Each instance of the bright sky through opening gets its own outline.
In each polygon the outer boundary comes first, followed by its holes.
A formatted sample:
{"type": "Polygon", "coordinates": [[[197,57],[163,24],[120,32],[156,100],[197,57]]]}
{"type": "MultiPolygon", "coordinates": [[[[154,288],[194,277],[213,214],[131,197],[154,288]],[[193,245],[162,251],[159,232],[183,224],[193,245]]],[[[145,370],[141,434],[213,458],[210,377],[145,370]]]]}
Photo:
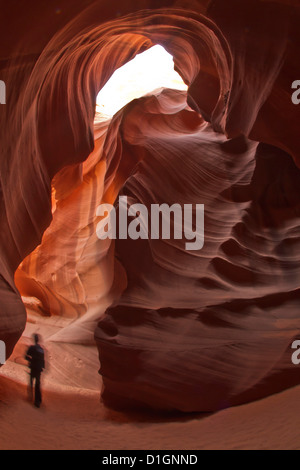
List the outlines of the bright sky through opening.
{"type": "Polygon", "coordinates": [[[173,57],[161,46],[157,45],[148,50],[143,53],[139,54],[132,60],[116,71],[111,78],[99,93],[97,99],[97,105],[96,112],[111,118],[114,115],[127,104],[135,99],[151,93],[162,87],[186,91],[188,88],[185,84],[180,76],[174,69],[174,64],[173,57]]]}

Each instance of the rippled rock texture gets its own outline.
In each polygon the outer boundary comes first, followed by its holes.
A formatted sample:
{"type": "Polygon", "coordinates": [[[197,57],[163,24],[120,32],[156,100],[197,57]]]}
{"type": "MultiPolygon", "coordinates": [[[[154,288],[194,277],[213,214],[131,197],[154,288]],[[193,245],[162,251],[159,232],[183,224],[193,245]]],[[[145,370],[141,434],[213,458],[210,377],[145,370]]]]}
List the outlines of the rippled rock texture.
{"type": "Polygon", "coordinates": [[[1,254],[0,277],[1,285],[0,340],[5,340],[10,354],[25,327],[26,313],[20,294],[40,299],[45,320],[52,315],[69,318],[71,322],[51,339],[56,343],[91,344],[95,335],[100,357],[104,401],[112,406],[138,406],[186,411],[213,411],[293,384],[295,368],[291,363],[290,344],[300,333],[300,192],[300,148],[298,136],[300,109],[291,102],[291,83],[299,77],[299,8],[294,1],[223,0],[95,2],[78,1],[62,1],[59,10],[29,0],[22,12],[15,2],[0,9],[7,26],[1,33],[1,77],[8,84],[7,106],[1,108],[1,254]],[[183,240],[98,241],[96,209],[101,202],[115,203],[119,195],[127,195],[131,202],[139,202],[149,206],[154,203],[205,204],[205,246],[200,252],[186,252],[183,240]],[[108,123],[94,122],[96,95],[117,68],[155,44],[162,44],[174,57],[177,70],[189,86],[188,94],[167,89],[129,104],[108,123]]]}

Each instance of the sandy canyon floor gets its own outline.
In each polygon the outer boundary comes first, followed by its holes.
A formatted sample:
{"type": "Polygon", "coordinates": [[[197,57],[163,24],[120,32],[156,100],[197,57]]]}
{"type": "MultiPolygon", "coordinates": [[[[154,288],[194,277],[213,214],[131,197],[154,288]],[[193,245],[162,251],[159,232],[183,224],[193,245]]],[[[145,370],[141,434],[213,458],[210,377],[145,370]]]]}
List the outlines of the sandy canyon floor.
{"type": "Polygon", "coordinates": [[[100,391],[101,384],[97,371],[97,357],[96,348],[46,343],[48,357],[51,367],[44,375],[43,388],[43,407],[38,411],[27,400],[27,386],[28,374],[23,355],[32,333],[37,330],[43,334],[45,340],[57,332],[61,326],[47,323],[47,329],[37,320],[37,316],[31,312],[26,330],[13,355],[0,372],[0,449],[51,449],[150,450],[252,449],[300,449],[300,386],[252,403],[211,414],[178,415],[140,414],[125,414],[107,409],[100,401],[100,391]],[[88,370],[83,366],[80,356],[85,358],[88,370]],[[76,369],[75,380],[70,371],[76,369]],[[89,384],[89,388],[83,386],[85,382],[89,384]]]}

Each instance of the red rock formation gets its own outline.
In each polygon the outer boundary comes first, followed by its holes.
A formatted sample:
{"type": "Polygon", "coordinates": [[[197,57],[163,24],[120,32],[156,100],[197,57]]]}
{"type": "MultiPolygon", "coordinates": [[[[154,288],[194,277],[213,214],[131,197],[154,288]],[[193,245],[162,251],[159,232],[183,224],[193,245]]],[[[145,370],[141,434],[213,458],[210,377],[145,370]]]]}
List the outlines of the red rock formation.
{"type": "Polygon", "coordinates": [[[288,352],[292,341],[299,333],[299,180],[298,107],[291,102],[291,83],[299,77],[297,64],[299,8],[290,1],[177,1],[104,2],[62,1],[59,12],[30,0],[16,18],[17,1],[0,7],[6,26],[0,34],[8,50],[1,49],[1,78],[8,84],[7,106],[1,108],[1,259],[0,270],[3,305],[0,314],[0,339],[6,341],[9,354],[21,334],[26,322],[25,310],[14,281],[22,295],[38,296],[48,314],[72,317],[75,323],[56,337],[55,341],[90,343],[97,321],[96,336],[104,382],[104,397],[107,403],[135,403],[158,408],[191,411],[213,410],[249,398],[251,392],[279,372],[286,377],[292,366],[288,352]],[[96,207],[103,201],[114,203],[121,192],[147,205],[154,202],[205,203],[205,248],[199,253],[185,252],[182,241],[117,241],[116,245],[99,241],[96,236],[96,207]],[[189,86],[188,97],[180,92],[165,91],[158,96],[142,99],[129,105],[114,118],[109,127],[94,124],[96,95],[115,70],[139,53],[157,43],[162,45],[174,56],[177,70],[189,86]]]}

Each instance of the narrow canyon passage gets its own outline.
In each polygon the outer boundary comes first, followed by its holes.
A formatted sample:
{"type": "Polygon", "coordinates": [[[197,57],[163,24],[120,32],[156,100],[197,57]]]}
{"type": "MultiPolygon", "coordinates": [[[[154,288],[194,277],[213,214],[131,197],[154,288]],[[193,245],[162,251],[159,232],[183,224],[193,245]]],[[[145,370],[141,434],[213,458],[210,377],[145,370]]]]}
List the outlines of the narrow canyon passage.
{"type": "MultiPolygon", "coordinates": [[[[56,18],[44,34],[36,30],[22,45],[19,37],[1,63],[3,77],[19,91],[11,94],[4,117],[7,126],[0,126],[3,145],[1,163],[1,244],[0,285],[3,307],[0,313],[0,339],[5,340],[13,374],[30,334],[38,328],[45,340],[52,364],[51,385],[98,390],[103,379],[103,399],[108,406],[144,407],[191,412],[214,411],[275,392],[299,381],[290,359],[291,343],[300,336],[299,317],[300,276],[299,259],[300,230],[299,157],[298,128],[299,110],[291,101],[289,80],[296,73],[297,27],[300,12],[282,2],[237,1],[162,2],[144,1],[142,9],[133,2],[93,2],[84,10],[79,0],[69,17],[56,18]],[[184,240],[98,240],[96,232],[98,207],[102,202],[114,205],[120,195],[126,195],[132,204],[205,204],[205,248],[191,253],[184,250],[184,240]],[[97,96],[114,72],[133,58],[159,44],[174,57],[175,69],[184,82],[178,90],[165,85],[146,96],[139,97],[105,119],[95,116],[97,96]],[[26,326],[25,337],[18,343],[26,326]]],[[[43,12],[38,10],[30,21],[43,21],[43,12]]]]}

